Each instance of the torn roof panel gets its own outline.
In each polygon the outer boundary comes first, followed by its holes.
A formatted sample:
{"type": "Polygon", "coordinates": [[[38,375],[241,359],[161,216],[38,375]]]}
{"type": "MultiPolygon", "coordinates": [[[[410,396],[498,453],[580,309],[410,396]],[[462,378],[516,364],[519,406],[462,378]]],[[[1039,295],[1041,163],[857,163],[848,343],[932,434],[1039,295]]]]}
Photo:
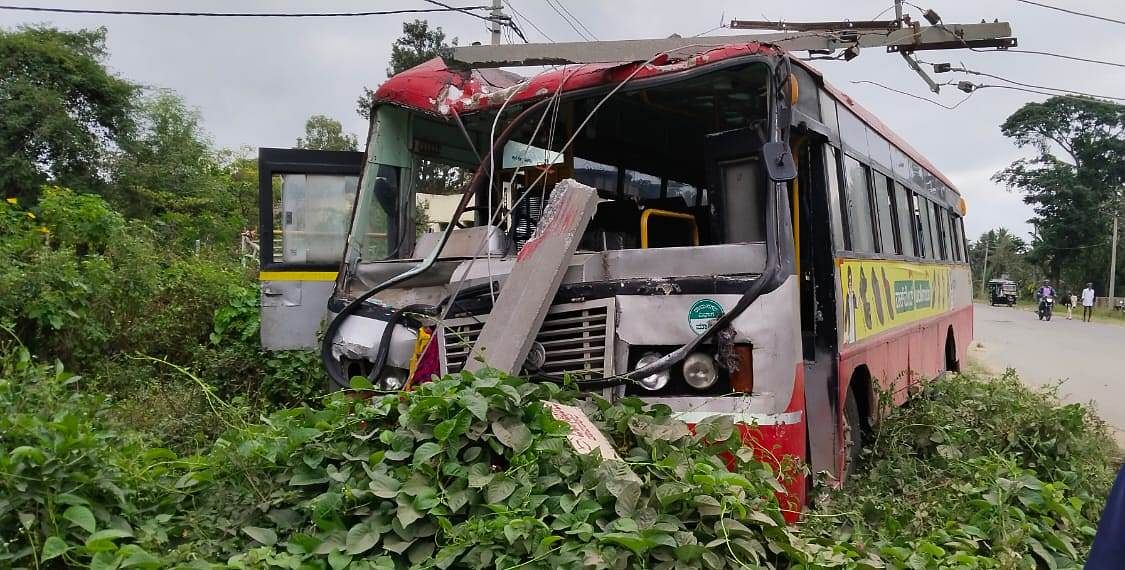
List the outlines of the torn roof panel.
{"type": "MultiPolygon", "coordinates": [[[[561,88],[566,92],[620,82],[642,64],[638,62],[572,65],[541,73],[529,79],[510,72],[494,69],[476,69],[469,71],[451,69],[441,58],[435,58],[389,78],[376,91],[374,101],[392,103],[435,114],[448,115],[454,111],[460,114],[501,106],[510,96],[509,105],[545,97],[561,88]]],[[[635,78],[640,79],[678,72],[695,67],[736,57],[756,54],[777,56],[782,53],[780,49],[766,44],[746,43],[710,47],[694,55],[672,59],[665,55],[660,55],[636,74],[635,78]]]]}

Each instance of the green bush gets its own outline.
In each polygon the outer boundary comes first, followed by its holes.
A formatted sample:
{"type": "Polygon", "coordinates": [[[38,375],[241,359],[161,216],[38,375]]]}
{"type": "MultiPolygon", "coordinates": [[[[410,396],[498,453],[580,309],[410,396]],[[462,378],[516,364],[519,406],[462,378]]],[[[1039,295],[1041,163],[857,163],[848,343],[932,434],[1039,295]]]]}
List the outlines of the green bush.
{"type": "Polygon", "coordinates": [[[163,472],[161,450],[145,448],[130,432],[104,429],[105,403],[101,397],[86,394],[78,389],[84,380],[63,370],[62,365],[46,365],[35,362],[26,348],[0,351],[0,567],[64,568],[84,564],[108,569],[110,561],[124,562],[139,568],[159,568],[159,559],[135,543],[147,531],[131,526],[129,520],[143,520],[166,508],[165,497],[172,497],[155,484],[163,472]]]}
{"type": "Polygon", "coordinates": [[[826,500],[798,526],[785,527],[774,493],[780,488],[774,474],[743,445],[728,418],[699,423],[693,435],[662,406],[648,407],[631,397],[612,405],[593,395],[579,401],[574,391],[490,373],[447,377],[412,391],[365,400],[337,393],[318,405],[278,411],[257,423],[197,382],[223,435],[196,454],[175,454],[111,418],[106,400],[84,393],[86,383],[57,367],[36,363],[25,348],[0,352],[0,565],[15,567],[268,568],[664,568],[1021,568],[1081,566],[1110,472],[1104,431],[1079,407],[1061,406],[1006,377],[993,382],[961,377],[931,387],[925,396],[882,421],[880,442],[845,490],[826,500]],[[612,443],[622,461],[575,455],[566,440],[567,429],[542,406],[546,400],[581,406],[612,443]],[[1022,442],[1030,433],[1056,441],[1022,442]]]}
{"type": "Polygon", "coordinates": [[[1060,405],[1052,392],[1034,391],[1022,385],[1011,370],[999,378],[987,379],[961,375],[929,384],[923,394],[881,421],[865,459],[843,491],[825,497],[809,529],[855,544],[858,551],[876,550],[900,567],[934,567],[945,561],[962,559],[984,567],[1081,567],[1114,474],[1111,460],[1118,452],[1103,423],[1088,407],[1077,404],[1060,405]],[[915,545],[904,549],[903,542],[915,545]]]}

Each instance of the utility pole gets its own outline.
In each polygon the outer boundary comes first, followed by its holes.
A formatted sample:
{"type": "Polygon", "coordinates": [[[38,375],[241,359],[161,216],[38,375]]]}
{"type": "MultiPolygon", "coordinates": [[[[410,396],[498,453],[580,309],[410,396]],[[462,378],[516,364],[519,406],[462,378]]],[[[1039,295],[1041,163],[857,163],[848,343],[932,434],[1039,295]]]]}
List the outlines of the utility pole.
{"type": "Polygon", "coordinates": [[[1109,273],[1108,297],[1111,310],[1115,305],[1115,287],[1116,261],[1118,234],[1118,228],[1120,209],[1120,201],[1117,201],[1113,217],[1113,226],[1111,244],[1111,255],[1109,273]]]}
{"type": "Polygon", "coordinates": [[[987,278],[987,266],[989,250],[988,233],[987,233],[981,238],[985,249],[983,266],[982,271],[982,279],[981,292],[983,297],[987,297],[988,293],[986,288],[987,278]]]}
{"type": "MultiPolygon", "coordinates": [[[[917,51],[1016,47],[1017,41],[1011,34],[1011,26],[1005,22],[899,27],[899,23],[890,21],[790,23],[737,21],[731,21],[730,28],[741,29],[783,26],[784,32],[713,37],[678,37],[644,40],[619,40],[588,42],[564,42],[544,44],[518,44],[499,46],[461,46],[453,48],[452,61],[464,67],[485,68],[645,61],[657,54],[698,49],[702,44],[716,43],[731,44],[757,42],[772,43],[788,51],[813,51],[817,53],[829,53],[845,49],[845,59],[854,58],[862,48],[881,48],[888,52],[912,54],[917,51]]],[[[494,42],[498,43],[498,35],[494,33],[494,42]]]]}
{"type": "Polygon", "coordinates": [[[491,45],[497,46],[501,44],[501,30],[500,19],[502,15],[502,0],[492,0],[491,7],[491,45]]]}

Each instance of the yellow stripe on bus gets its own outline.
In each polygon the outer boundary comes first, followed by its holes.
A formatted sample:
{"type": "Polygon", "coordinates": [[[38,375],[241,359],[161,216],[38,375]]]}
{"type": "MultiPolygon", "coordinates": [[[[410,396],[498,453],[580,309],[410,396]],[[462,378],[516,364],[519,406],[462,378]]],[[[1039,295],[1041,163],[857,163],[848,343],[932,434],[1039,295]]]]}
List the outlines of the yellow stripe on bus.
{"type": "Polygon", "coordinates": [[[335,281],[337,277],[337,272],[333,271],[261,271],[259,274],[259,281],[335,281]]]}

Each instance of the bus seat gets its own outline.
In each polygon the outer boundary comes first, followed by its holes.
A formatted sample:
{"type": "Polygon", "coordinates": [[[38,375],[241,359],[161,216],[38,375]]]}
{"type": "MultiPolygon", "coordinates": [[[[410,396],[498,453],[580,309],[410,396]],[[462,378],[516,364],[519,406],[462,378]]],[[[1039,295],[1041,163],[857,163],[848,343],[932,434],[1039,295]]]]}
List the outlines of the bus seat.
{"type": "Polygon", "coordinates": [[[595,251],[638,248],[639,240],[640,212],[635,202],[630,199],[618,199],[599,203],[581,244],[582,249],[595,251]]]}

